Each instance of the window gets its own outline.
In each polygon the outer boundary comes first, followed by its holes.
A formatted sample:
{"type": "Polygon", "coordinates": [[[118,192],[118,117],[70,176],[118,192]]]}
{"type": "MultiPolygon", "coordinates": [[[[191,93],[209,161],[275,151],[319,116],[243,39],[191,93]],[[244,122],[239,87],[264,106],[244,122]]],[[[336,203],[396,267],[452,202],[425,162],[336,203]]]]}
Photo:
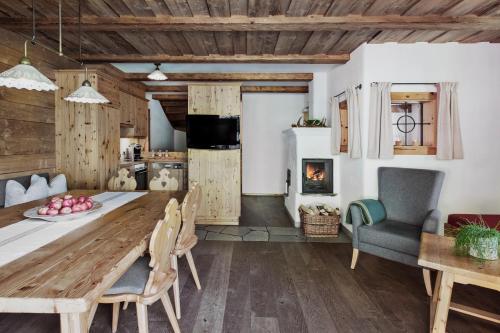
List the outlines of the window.
{"type": "Polygon", "coordinates": [[[429,92],[391,92],[394,147],[394,153],[397,155],[436,155],[436,138],[437,134],[436,113],[437,111],[435,93],[429,92]]]}
{"type": "Polygon", "coordinates": [[[340,102],[339,105],[340,114],[341,132],[341,141],[340,152],[345,152],[345,154],[348,150],[348,118],[347,101],[343,100],[345,101],[340,102]]]}

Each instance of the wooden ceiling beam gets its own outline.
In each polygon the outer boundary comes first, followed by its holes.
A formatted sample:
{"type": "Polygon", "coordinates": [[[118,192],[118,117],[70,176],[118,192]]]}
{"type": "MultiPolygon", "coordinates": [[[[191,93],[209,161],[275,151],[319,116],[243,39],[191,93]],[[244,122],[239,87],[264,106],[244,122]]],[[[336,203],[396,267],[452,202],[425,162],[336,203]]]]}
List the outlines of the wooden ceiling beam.
{"type": "MultiPolygon", "coordinates": [[[[241,86],[241,92],[244,93],[308,93],[308,86],[241,86]]],[[[188,85],[180,85],[178,86],[146,86],[146,91],[149,92],[188,92],[188,85]]],[[[169,96],[167,95],[153,94],[153,99],[158,99],[154,97],[169,96]]]]}
{"type": "MultiPolygon", "coordinates": [[[[444,16],[436,15],[414,16],[387,15],[375,16],[350,15],[344,16],[331,16],[313,15],[297,17],[279,15],[275,16],[255,17],[241,16],[219,17],[202,16],[188,17],[175,16],[147,17],[124,16],[120,17],[108,17],[82,16],[82,31],[191,31],[195,32],[204,31],[321,31],[371,29],[398,29],[421,30],[459,30],[463,29],[484,30],[500,30],[500,24],[498,17],[469,15],[459,16],[444,16]]],[[[31,18],[2,18],[0,26],[7,29],[17,31],[31,28],[31,18]]],[[[37,29],[43,31],[58,30],[58,17],[48,17],[37,19],[37,29]]],[[[78,17],[64,17],[62,21],[65,31],[78,31],[78,17]]]]}
{"type": "MultiPolygon", "coordinates": [[[[246,81],[282,81],[280,82],[289,81],[311,81],[313,78],[313,73],[165,73],[168,77],[168,81],[235,81],[239,82],[246,81]]],[[[150,73],[124,73],[122,77],[124,79],[134,81],[148,81],[147,75],[150,73]]]]}
{"type": "Polygon", "coordinates": [[[241,86],[241,92],[244,93],[307,93],[309,92],[308,87],[309,86],[241,86]]]}
{"type": "Polygon", "coordinates": [[[124,62],[129,63],[138,62],[142,63],[145,62],[186,63],[296,63],[319,64],[342,64],[347,62],[350,58],[349,53],[337,54],[319,54],[303,55],[299,54],[277,55],[270,54],[256,55],[246,55],[242,54],[228,55],[213,54],[207,55],[186,55],[176,56],[165,54],[154,54],[150,55],[136,54],[128,54],[124,55],[112,54],[100,54],[82,54],[82,60],[88,63],[120,63],[124,62]]]}
{"type": "Polygon", "coordinates": [[[152,97],[153,99],[161,101],[187,101],[188,97],[188,95],[187,94],[181,95],[176,95],[170,94],[172,95],[162,94],[153,94],[152,97]]]}

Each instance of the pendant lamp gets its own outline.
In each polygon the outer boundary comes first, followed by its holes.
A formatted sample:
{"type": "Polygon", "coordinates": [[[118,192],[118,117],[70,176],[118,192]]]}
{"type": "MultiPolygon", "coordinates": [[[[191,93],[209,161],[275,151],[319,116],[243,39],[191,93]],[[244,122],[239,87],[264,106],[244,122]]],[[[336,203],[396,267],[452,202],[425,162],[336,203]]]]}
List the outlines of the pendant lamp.
{"type": "Polygon", "coordinates": [[[161,64],[159,63],[155,63],[156,69],[147,76],[149,79],[157,81],[163,81],[168,79],[168,77],[162,72],[161,72],[159,68],[161,64]]]}
{"type": "MultiPolygon", "coordinates": [[[[97,104],[111,103],[108,99],[94,89],[88,79],[87,67],[85,67],[85,79],[80,87],[69,95],[63,99],[70,102],[78,103],[97,104]]],[[[79,29],[79,44],[80,62],[82,57],[81,34],[81,5],[79,0],[78,14],[79,20],[78,19],[79,29]]],[[[81,63],[83,67],[83,62],[81,62],[81,63]]]]}
{"type": "MultiPolygon", "coordinates": [[[[11,88],[44,91],[53,91],[59,88],[49,79],[34,67],[31,65],[31,61],[27,56],[27,45],[28,41],[25,41],[24,48],[24,55],[21,59],[19,64],[1,73],[0,74],[0,86],[11,88]]],[[[33,28],[32,43],[35,44],[35,9],[34,0],[33,0],[32,7],[32,16],[33,28]]]]}

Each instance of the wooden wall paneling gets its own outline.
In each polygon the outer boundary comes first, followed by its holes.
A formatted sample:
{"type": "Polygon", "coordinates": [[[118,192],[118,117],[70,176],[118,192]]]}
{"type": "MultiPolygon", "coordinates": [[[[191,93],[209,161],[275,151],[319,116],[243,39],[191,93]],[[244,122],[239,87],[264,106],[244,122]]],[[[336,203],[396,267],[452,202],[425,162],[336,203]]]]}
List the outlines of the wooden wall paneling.
{"type": "MultiPolygon", "coordinates": [[[[56,164],[55,155],[55,130],[54,93],[23,90],[4,88],[0,88],[0,178],[4,179],[36,173],[44,172],[53,173],[56,164]]],[[[18,64],[24,48],[24,37],[16,33],[0,28],[1,39],[0,44],[0,72],[18,64]]],[[[80,66],[76,63],[62,58],[39,46],[30,46],[28,52],[33,65],[50,78],[55,79],[54,69],[62,67],[73,68],[80,66]]]]}
{"type": "Polygon", "coordinates": [[[117,82],[108,75],[100,72],[93,71],[88,75],[92,85],[115,103],[105,105],[92,105],[66,102],[63,98],[72,91],[79,87],[84,79],[85,73],[81,70],[70,71],[63,70],[56,72],[57,83],[60,89],[56,91],[55,123],[56,143],[56,169],[66,175],[69,188],[106,189],[107,178],[116,171],[119,165],[120,109],[116,107],[119,103],[119,91],[117,82]]]}

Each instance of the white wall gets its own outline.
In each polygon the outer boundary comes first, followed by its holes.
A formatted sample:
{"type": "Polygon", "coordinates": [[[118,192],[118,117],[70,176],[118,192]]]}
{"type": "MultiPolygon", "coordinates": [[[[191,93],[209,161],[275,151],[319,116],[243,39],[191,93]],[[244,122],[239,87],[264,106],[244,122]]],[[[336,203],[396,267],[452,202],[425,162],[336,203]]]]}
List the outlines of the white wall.
{"type": "MultiPolygon", "coordinates": [[[[469,212],[474,213],[500,213],[500,179],[498,172],[500,161],[500,131],[498,127],[500,120],[500,45],[483,43],[477,44],[429,44],[425,43],[409,44],[390,44],[365,44],[352,54],[350,62],[333,70],[330,74],[330,95],[335,94],[343,90],[348,83],[363,83],[361,103],[362,107],[362,133],[364,158],[360,160],[350,160],[344,154],[341,166],[342,189],[341,196],[342,207],[345,211],[348,202],[356,198],[377,196],[377,169],[381,166],[411,167],[443,170],[446,174],[439,206],[445,222],[449,213],[469,212]],[[369,89],[370,83],[378,81],[401,82],[427,82],[454,81],[458,82],[458,93],[465,159],[452,161],[439,161],[433,156],[397,156],[392,160],[376,160],[366,159],[369,89]]],[[[396,86],[393,90],[412,90],[419,87],[405,86],[396,86]]]]}
{"type": "Polygon", "coordinates": [[[150,119],[150,150],[174,150],[174,130],[167,118],[160,103],[156,100],[152,100],[151,93],[147,93],[145,98],[149,99],[150,119]]]}
{"type": "Polygon", "coordinates": [[[243,108],[241,122],[242,162],[242,194],[284,194],[284,185],[286,177],[286,169],[285,138],[282,131],[290,128],[292,123],[296,122],[301,115],[304,107],[307,103],[307,94],[243,94],[243,108]]]}

